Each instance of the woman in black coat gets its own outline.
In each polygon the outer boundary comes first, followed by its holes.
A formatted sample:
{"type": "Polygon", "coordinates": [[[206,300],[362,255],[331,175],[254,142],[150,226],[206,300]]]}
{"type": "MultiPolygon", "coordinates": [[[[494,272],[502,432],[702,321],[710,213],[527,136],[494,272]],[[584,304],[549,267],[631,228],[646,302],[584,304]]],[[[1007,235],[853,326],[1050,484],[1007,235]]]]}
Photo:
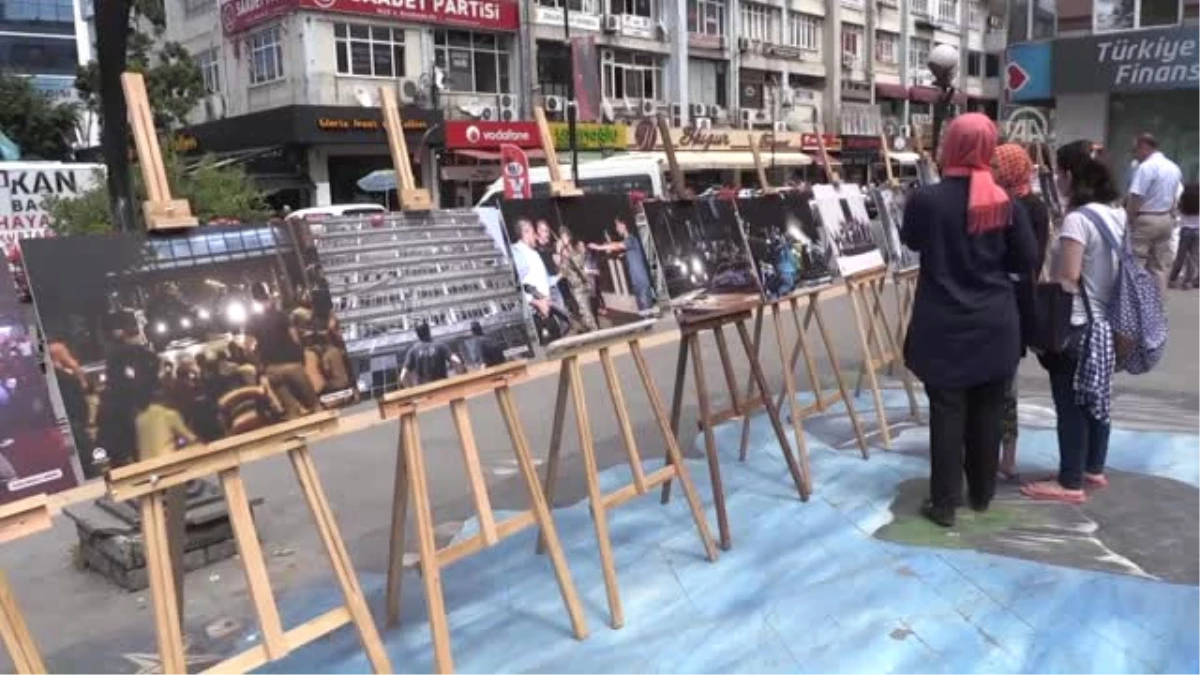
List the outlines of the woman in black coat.
{"type": "Polygon", "coordinates": [[[941,526],[952,526],[962,497],[962,475],[967,474],[969,506],[978,511],[987,510],[994,492],[1006,392],[1020,359],[1021,333],[1014,285],[1009,275],[1031,269],[1036,264],[1037,246],[1024,209],[1015,209],[1005,191],[995,183],[989,166],[998,135],[994,123],[983,114],[971,113],[957,117],[948,127],[941,154],[942,182],[917,189],[908,198],[904,214],[903,243],[920,254],[920,271],[912,317],[904,347],[906,365],[924,383],[930,404],[931,493],[922,513],[941,526]]]}

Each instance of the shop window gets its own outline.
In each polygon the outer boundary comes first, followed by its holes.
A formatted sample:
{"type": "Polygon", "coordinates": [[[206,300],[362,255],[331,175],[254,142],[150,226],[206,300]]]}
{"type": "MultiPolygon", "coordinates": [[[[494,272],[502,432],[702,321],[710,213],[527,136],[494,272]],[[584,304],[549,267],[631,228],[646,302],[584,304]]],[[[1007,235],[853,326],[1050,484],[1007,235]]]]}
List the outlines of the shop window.
{"type": "Polygon", "coordinates": [[[1094,0],[1093,9],[1093,27],[1095,32],[1135,29],[1180,24],[1182,15],[1182,0],[1094,0]]]}
{"type": "Polygon", "coordinates": [[[875,56],[876,61],[885,64],[898,64],[898,35],[884,31],[876,31],[875,56]]]}
{"type": "Polygon", "coordinates": [[[509,62],[508,38],[487,33],[451,30],[438,30],[434,32],[435,52],[435,64],[445,72],[445,86],[450,91],[484,93],[511,93],[509,62]]]}
{"type": "Polygon", "coordinates": [[[250,71],[250,84],[255,85],[279,80],[284,77],[282,51],[281,28],[277,25],[257,32],[251,35],[248,40],[250,71]]]}
{"type": "Polygon", "coordinates": [[[337,73],[343,75],[395,78],[405,76],[405,50],[403,29],[356,24],[334,23],[334,29],[337,73]]]}
{"type": "Polygon", "coordinates": [[[611,99],[638,99],[661,100],[662,66],[660,59],[653,54],[604,49],[602,53],[602,86],[605,97],[611,99]]]}
{"type": "Polygon", "coordinates": [[[218,47],[196,53],[195,60],[199,69],[205,86],[205,90],[209,93],[221,93],[220,64],[219,58],[220,54],[218,47]]]}
{"type": "Polygon", "coordinates": [[[537,77],[541,94],[545,96],[554,96],[567,97],[568,93],[570,80],[573,76],[570,49],[566,44],[557,42],[539,41],[537,45],[537,77]]]}
{"type": "Polygon", "coordinates": [[[740,35],[751,40],[767,43],[778,43],[778,26],[780,22],[780,9],[762,4],[751,2],[741,2],[741,18],[740,35]]]}
{"type": "Polygon", "coordinates": [[[654,8],[655,2],[652,0],[609,0],[608,4],[610,13],[616,15],[631,15],[651,18],[655,18],[654,8]]]}
{"type": "Polygon", "coordinates": [[[688,31],[695,34],[714,37],[721,37],[725,35],[726,12],[726,4],[724,0],[688,0],[687,8],[688,18],[688,31]]]}
{"type": "Polygon", "coordinates": [[[4,64],[4,70],[11,73],[51,75],[69,75],[77,71],[78,65],[75,40],[71,37],[0,35],[0,63],[4,64]]]}
{"type": "Polygon", "coordinates": [[[821,37],[823,18],[816,16],[794,12],[789,15],[788,45],[819,54],[821,50],[821,37]]]}

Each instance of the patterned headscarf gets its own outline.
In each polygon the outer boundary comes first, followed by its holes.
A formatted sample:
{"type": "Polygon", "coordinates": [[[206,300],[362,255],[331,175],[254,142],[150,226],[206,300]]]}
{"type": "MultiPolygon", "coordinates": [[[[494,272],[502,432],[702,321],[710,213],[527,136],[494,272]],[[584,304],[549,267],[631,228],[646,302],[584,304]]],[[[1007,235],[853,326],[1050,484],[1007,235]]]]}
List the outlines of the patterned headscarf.
{"type": "Polygon", "coordinates": [[[1010,199],[1006,192],[994,181],[990,165],[998,134],[994,123],[985,115],[978,113],[968,113],[955,118],[949,126],[941,150],[942,176],[970,177],[967,221],[969,233],[976,235],[1003,228],[1008,225],[1010,213],[1010,199]]]}
{"type": "Polygon", "coordinates": [[[1018,198],[1029,195],[1033,189],[1031,184],[1034,165],[1027,151],[1017,144],[1009,143],[996,147],[992,161],[992,167],[996,182],[1012,196],[1018,198]]]}

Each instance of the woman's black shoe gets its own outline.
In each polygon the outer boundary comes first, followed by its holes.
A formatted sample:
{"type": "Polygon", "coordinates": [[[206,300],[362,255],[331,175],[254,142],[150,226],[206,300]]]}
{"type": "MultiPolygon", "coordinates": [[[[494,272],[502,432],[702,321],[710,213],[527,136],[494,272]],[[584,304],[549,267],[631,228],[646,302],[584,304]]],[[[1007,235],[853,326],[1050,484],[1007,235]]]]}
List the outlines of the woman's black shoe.
{"type": "Polygon", "coordinates": [[[922,515],[931,521],[940,526],[949,528],[955,526],[955,516],[953,510],[947,511],[934,507],[931,501],[927,500],[921,505],[921,511],[922,515]]]}

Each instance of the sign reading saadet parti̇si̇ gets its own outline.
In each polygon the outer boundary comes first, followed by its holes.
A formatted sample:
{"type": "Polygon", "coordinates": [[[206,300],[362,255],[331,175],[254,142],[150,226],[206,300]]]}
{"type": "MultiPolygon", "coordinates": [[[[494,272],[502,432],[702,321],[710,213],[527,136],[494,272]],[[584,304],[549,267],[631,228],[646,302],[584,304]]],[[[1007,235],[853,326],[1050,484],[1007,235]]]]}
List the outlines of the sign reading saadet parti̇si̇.
{"type": "Polygon", "coordinates": [[[1073,39],[1059,39],[1054,42],[1054,77],[1056,93],[1115,92],[1180,89],[1195,89],[1200,83],[1200,34],[1193,25],[1106,34],[1073,39]]]}
{"type": "Polygon", "coordinates": [[[329,12],[403,21],[410,21],[488,30],[513,31],[519,27],[519,9],[515,0],[224,0],[221,4],[221,20],[225,34],[238,33],[299,9],[329,12]]]}

